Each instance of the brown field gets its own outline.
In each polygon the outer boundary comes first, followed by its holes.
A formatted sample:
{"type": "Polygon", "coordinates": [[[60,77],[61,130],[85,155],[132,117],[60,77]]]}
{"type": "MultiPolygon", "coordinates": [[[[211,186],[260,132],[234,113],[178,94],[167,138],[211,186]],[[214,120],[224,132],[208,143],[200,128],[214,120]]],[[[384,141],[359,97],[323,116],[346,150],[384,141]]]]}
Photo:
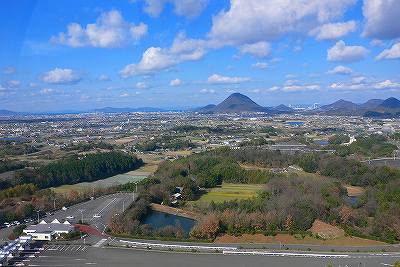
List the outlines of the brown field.
{"type": "Polygon", "coordinates": [[[226,235],[220,236],[216,238],[215,243],[266,243],[298,244],[322,245],[353,246],[367,246],[382,245],[387,243],[378,241],[366,239],[355,237],[345,237],[345,236],[334,239],[323,240],[307,236],[304,238],[296,238],[296,236],[287,234],[278,234],[275,236],[267,236],[260,234],[243,234],[242,236],[234,237],[236,236],[226,235]]]}
{"type": "Polygon", "coordinates": [[[362,195],[365,191],[365,189],[361,187],[357,186],[346,185],[344,186],[347,190],[347,195],[351,197],[356,197],[362,195]]]}
{"type": "Polygon", "coordinates": [[[263,167],[261,167],[256,165],[250,164],[245,164],[241,163],[239,164],[240,166],[241,167],[246,170],[260,170],[267,171],[270,169],[263,167]]]}
{"type": "Polygon", "coordinates": [[[343,237],[345,234],[344,230],[339,227],[331,225],[320,220],[315,220],[310,230],[312,233],[324,238],[334,238],[343,237]]]}

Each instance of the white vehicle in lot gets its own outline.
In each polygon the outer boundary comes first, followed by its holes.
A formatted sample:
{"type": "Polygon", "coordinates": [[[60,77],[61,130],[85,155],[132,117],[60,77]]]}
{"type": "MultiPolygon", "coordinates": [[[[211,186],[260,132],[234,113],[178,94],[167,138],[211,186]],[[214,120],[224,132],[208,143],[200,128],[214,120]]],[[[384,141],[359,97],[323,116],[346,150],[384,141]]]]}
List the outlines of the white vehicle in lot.
{"type": "Polygon", "coordinates": [[[101,218],[101,215],[99,214],[95,214],[94,213],[93,218],[101,218]]]}
{"type": "Polygon", "coordinates": [[[62,208],[63,211],[66,211],[67,209],[64,205],[62,208]]]}
{"type": "Polygon", "coordinates": [[[74,219],[74,216],[67,216],[66,219],[74,219]]]}

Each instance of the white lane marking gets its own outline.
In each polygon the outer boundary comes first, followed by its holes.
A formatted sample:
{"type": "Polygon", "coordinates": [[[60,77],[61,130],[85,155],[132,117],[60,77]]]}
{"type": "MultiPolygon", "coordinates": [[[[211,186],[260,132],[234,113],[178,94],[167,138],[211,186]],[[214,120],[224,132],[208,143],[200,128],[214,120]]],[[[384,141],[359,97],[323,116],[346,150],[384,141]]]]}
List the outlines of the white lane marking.
{"type": "Polygon", "coordinates": [[[106,239],[102,239],[96,243],[93,247],[99,247],[106,241],[108,240],[106,239]]]}
{"type": "Polygon", "coordinates": [[[307,257],[328,258],[348,258],[349,256],[350,255],[344,254],[326,254],[306,253],[302,253],[282,252],[273,252],[253,251],[225,251],[224,249],[223,254],[226,255],[250,255],[271,256],[284,256],[303,257],[307,257]]]}

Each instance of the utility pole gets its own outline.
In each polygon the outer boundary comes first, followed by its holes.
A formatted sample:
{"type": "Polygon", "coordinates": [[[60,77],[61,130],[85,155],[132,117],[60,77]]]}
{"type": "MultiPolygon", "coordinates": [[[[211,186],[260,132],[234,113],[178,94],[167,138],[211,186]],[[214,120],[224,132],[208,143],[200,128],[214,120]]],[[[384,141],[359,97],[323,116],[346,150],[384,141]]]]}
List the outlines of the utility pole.
{"type": "Polygon", "coordinates": [[[56,198],[54,198],[53,201],[53,207],[55,211],[56,208],[56,198]]]}
{"type": "Polygon", "coordinates": [[[79,210],[81,214],[81,223],[83,223],[83,213],[84,209],[79,209],[79,210]]]}
{"type": "Polygon", "coordinates": [[[35,211],[37,212],[37,222],[39,225],[40,219],[39,215],[40,211],[40,210],[35,211]]]}
{"type": "Polygon", "coordinates": [[[135,192],[133,192],[132,195],[132,201],[135,202],[135,192]]]}
{"type": "Polygon", "coordinates": [[[125,209],[124,203],[124,199],[123,201],[122,205],[123,203],[122,209],[123,214],[125,209]]]}

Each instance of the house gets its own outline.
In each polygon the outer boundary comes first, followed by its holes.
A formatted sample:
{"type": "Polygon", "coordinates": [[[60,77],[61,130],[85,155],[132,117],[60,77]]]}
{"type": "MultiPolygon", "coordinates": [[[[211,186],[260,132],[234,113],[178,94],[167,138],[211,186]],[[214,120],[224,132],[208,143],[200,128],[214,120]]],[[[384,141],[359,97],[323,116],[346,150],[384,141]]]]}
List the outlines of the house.
{"type": "Polygon", "coordinates": [[[56,219],[49,223],[45,222],[44,220],[42,221],[38,224],[29,226],[23,230],[24,233],[31,236],[33,240],[37,240],[48,241],[53,240],[51,239],[56,238],[62,234],[66,234],[72,232],[74,228],[68,221],[63,222],[65,223],[61,223],[56,219]]]}

